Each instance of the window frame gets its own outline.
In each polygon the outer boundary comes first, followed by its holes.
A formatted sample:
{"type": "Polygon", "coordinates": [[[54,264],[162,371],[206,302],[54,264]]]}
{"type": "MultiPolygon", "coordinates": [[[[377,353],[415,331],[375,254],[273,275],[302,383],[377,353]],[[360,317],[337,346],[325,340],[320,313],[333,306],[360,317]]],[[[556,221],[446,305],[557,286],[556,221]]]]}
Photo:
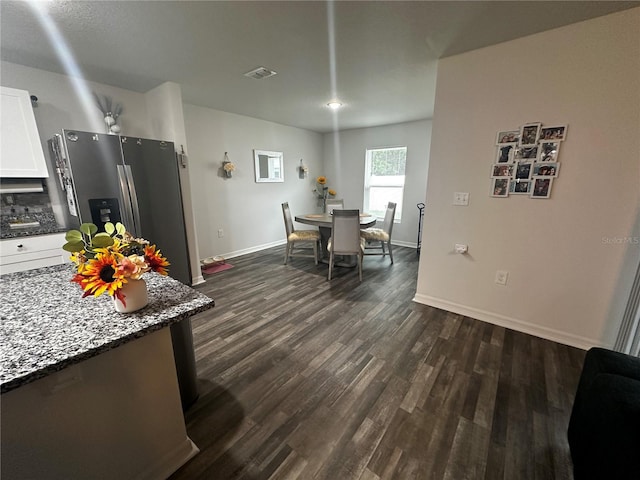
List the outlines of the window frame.
{"type": "MultiPolygon", "coordinates": [[[[365,148],[365,165],[363,195],[363,207],[365,211],[370,211],[370,193],[371,187],[380,188],[392,188],[396,189],[400,188],[401,195],[396,212],[394,223],[401,223],[404,197],[404,191],[406,184],[406,165],[408,153],[408,147],[405,145],[395,145],[391,146],[370,148],[365,148]],[[379,184],[376,181],[373,185],[371,181],[373,176],[371,175],[372,161],[374,152],[386,150],[404,150],[405,166],[404,175],[390,176],[395,178],[402,177],[402,181],[401,185],[394,184],[394,182],[379,184]]],[[[376,218],[380,220],[384,220],[384,211],[381,216],[375,213],[376,218]]],[[[376,177],[380,179],[385,177],[376,177]]]]}

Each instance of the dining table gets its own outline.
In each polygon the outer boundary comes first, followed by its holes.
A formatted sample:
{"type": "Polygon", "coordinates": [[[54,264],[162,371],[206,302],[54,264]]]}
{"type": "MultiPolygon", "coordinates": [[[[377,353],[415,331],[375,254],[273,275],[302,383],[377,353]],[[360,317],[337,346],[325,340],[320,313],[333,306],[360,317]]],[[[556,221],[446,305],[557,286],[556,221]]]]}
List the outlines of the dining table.
{"type": "MultiPolygon", "coordinates": [[[[331,236],[332,224],[332,215],[329,213],[309,213],[295,216],[295,221],[299,223],[316,226],[318,227],[321,239],[321,260],[324,264],[329,262],[328,241],[331,236]]],[[[365,212],[359,213],[360,219],[360,229],[367,228],[375,225],[377,220],[376,216],[370,214],[365,212]]],[[[335,266],[348,267],[355,267],[357,263],[355,256],[343,256],[335,262],[335,266]]]]}

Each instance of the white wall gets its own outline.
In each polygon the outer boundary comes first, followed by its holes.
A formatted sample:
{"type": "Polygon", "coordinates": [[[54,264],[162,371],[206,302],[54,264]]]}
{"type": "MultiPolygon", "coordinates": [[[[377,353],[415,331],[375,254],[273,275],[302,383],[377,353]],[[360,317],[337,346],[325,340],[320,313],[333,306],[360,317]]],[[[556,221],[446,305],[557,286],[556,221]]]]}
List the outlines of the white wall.
{"type": "Polygon", "coordinates": [[[449,58],[439,62],[424,232],[416,297],[417,301],[577,346],[612,345],[640,255],[638,215],[640,197],[640,9],[633,9],[449,58]],[[567,139],[560,150],[561,170],[549,200],[515,196],[503,199],[489,197],[489,170],[495,154],[495,133],[533,121],[569,125],[567,139]],[[469,207],[452,207],[453,191],[471,192],[469,207]],[[510,271],[507,286],[497,286],[493,280],[497,269],[510,271]],[[469,243],[469,256],[451,253],[455,242],[469,243]]]}
{"type": "Polygon", "coordinates": [[[345,199],[345,207],[363,209],[363,201],[365,159],[366,149],[396,146],[407,146],[406,179],[404,193],[402,219],[400,223],[394,225],[392,241],[405,246],[415,246],[417,241],[418,223],[418,214],[417,203],[424,203],[427,180],[431,134],[431,120],[424,120],[378,127],[342,131],[324,135],[324,164],[329,186],[337,191],[336,197],[345,199]]]}
{"type": "Polygon", "coordinates": [[[198,233],[198,246],[202,258],[221,255],[227,258],[285,242],[285,231],[280,203],[288,201],[294,215],[318,210],[312,193],[314,177],[321,174],[322,156],[322,138],[321,134],[240,115],[232,114],[207,108],[185,104],[184,112],[191,167],[191,178],[194,200],[194,209],[198,233]],[[284,183],[255,183],[253,149],[280,151],[284,153],[284,183]],[[225,151],[236,167],[231,178],[224,178],[221,169],[225,151]],[[308,179],[299,179],[297,170],[301,158],[309,168],[308,179]],[[225,235],[218,239],[218,232],[221,228],[225,235]]]}

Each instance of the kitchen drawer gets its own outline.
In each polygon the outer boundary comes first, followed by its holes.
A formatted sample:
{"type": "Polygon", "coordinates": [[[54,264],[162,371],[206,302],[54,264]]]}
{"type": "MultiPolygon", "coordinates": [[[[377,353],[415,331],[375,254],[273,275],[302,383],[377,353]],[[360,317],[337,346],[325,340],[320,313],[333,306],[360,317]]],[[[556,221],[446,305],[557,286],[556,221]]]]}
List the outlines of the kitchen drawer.
{"type": "Polygon", "coordinates": [[[65,242],[65,233],[46,235],[31,237],[25,237],[13,239],[8,239],[0,241],[0,274],[4,274],[27,270],[64,263],[68,261],[70,254],[61,249],[65,242]]]}

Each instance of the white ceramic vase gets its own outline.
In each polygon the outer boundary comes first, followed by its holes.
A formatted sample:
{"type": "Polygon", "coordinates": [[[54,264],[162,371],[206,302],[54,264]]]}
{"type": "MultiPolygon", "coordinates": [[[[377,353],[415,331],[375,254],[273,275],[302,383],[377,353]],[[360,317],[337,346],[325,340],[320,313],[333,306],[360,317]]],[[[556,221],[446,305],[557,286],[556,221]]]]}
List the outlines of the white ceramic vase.
{"type": "Polygon", "coordinates": [[[148,298],[146,282],[142,279],[137,280],[129,279],[127,283],[123,285],[121,292],[124,296],[125,304],[116,296],[114,296],[115,310],[120,313],[128,313],[136,311],[142,308],[148,304],[148,298]]]}

